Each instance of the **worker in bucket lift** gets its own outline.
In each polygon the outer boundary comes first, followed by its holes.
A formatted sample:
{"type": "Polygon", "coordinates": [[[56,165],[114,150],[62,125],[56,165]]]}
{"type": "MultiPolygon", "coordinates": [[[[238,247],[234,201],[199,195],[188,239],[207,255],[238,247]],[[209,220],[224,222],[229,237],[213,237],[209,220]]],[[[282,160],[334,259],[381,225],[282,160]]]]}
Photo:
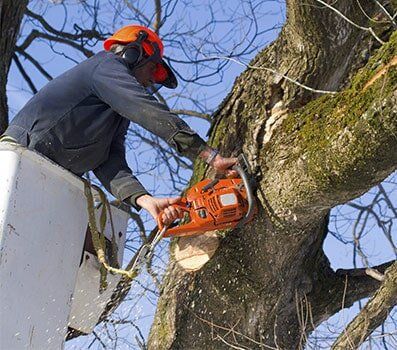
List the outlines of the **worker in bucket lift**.
{"type": "Polygon", "coordinates": [[[122,28],[104,42],[105,49],[54,79],[32,97],[11,122],[1,140],[12,141],[42,154],[79,176],[88,171],[92,170],[103,186],[117,198],[139,210],[143,207],[156,219],[160,212],[164,211],[162,220],[166,225],[183,216],[181,210],[171,205],[178,202],[179,198],[156,198],[151,196],[133,174],[127,163],[124,143],[130,122],[136,123],[164,140],[181,154],[193,160],[198,156],[209,164],[218,172],[228,173],[231,166],[236,163],[236,158],[224,158],[211,148],[181,119],[145,90],[157,84],[173,89],[177,87],[177,81],[173,72],[163,59],[163,44],[158,35],[146,27],[131,25],[122,28]]]}

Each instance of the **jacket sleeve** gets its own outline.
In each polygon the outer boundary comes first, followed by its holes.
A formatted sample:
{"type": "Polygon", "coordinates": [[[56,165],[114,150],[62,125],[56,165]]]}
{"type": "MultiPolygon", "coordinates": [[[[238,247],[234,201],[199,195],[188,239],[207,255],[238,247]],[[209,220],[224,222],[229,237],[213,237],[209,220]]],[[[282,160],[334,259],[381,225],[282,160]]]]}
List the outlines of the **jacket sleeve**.
{"type": "Polygon", "coordinates": [[[93,171],[95,175],[107,190],[119,199],[133,205],[136,210],[142,209],[136,204],[136,199],[140,196],[148,193],[143,186],[133,174],[127,163],[124,142],[129,123],[127,120],[115,135],[112,142],[108,159],[93,171]]]}
{"type": "Polygon", "coordinates": [[[92,82],[92,92],[119,114],[133,122],[138,124],[164,140],[180,154],[194,160],[205,145],[205,141],[195,132],[180,118],[176,115],[170,112],[167,106],[160,102],[152,96],[140,85],[126,65],[122,58],[112,53],[96,67],[93,73],[92,82]]]}

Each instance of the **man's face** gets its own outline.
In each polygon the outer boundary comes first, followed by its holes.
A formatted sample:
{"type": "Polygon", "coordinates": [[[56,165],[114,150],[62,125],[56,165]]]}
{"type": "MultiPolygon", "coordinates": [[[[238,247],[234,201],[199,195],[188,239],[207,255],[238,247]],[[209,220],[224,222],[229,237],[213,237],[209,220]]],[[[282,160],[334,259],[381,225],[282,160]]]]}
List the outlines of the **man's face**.
{"type": "Polygon", "coordinates": [[[154,82],[153,75],[156,69],[156,64],[150,61],[135,69],[133,73],[138,82],[145,87],[150,87],[154,82]]]}

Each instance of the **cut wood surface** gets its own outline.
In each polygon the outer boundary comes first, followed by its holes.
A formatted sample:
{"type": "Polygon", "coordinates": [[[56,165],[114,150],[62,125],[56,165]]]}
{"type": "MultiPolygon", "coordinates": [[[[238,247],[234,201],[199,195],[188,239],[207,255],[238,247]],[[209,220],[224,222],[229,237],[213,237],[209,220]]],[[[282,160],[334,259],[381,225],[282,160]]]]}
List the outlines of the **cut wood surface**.
{"type": "Polygon", "coordinates": [[[219,238],[215,231],[211,231],[200,235],[189,237],[183,237],[177,240],[174,252],[174,258],[178,265],[187,272],[192,271],[197,271],[207,263],[215,253],[219,245],[219,238]]]}

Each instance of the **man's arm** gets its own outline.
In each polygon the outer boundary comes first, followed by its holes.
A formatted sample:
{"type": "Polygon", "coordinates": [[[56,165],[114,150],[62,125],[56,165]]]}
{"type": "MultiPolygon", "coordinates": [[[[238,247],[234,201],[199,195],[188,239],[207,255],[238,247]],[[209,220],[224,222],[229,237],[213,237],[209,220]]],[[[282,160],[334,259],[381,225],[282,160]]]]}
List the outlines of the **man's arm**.
{"type": "Polygon", "coordinates": [[[112,142],[108,159],[93,171],[96,176],[106,189],[117,198],[131,204],[136,210],[140,210],[140,206],[136,202],[137,198],[143,195],[149,195],[145,188],[143,186],[133,174],[127,163],[124,142],[129,122],[122,122],[117,134],[114,137],[112,142]]]}
{"type": "Polygon", "coordinates": [[[111,54],[98,65],[93,74],[92,92],[119,114],[133,122],[138,124],[154,134],[162,138],[180,154],[194,160],[206,146],[205,141],[195,132],[180,118],[175,114],[170,112],[167,106],[160,102],[148,93],[138,82],[127,67],[123,59],[115,55],[111,54]]]}
{"type": "MultiPolygon", "coordinates": [[[[122,58],[115,55],[111,55],[99,64],[93,74],[92,92],[111,107],[117,113],[133,122],[138,124],[154,134],[162,138],[182,155],[187,157],[193,161],[198,155],[205,161],[211,160],[210,165],[219,171],[228,173],[227,169],[236,162],[236,158],[224,158],[219,155],[211,158],[212,149],[178,116],[170,112],[167,106],[159,102],[140,85],[127,67],[122,58]]],[[[164,222],[170,222],[182,214],[171,207],[176,198],[155,198],[143,192],[133,195],[131,202],[139,210],[140,206],[149,211],[155,219],[161,210],[165,211],[163,218],[164,222]]],[[[116,184],[117,180],[125,177],[127,170],[118,172],[116,163],[110,159],[99,168],[102,174],[110,169],[113,177],[112,183],[116,184]]],[[[129,175],[132,189],[136,187],[134,181],[139,181],[131,175],[131,169],[129,175]]],[[[125,161],[125,155],[123,154],[124,165],[129,169],[125,161]]],[[[123,164],[120,160],[118,165],[123,164]]],[[[112,152],[109,158],[113,156],[112,152]]]]}

